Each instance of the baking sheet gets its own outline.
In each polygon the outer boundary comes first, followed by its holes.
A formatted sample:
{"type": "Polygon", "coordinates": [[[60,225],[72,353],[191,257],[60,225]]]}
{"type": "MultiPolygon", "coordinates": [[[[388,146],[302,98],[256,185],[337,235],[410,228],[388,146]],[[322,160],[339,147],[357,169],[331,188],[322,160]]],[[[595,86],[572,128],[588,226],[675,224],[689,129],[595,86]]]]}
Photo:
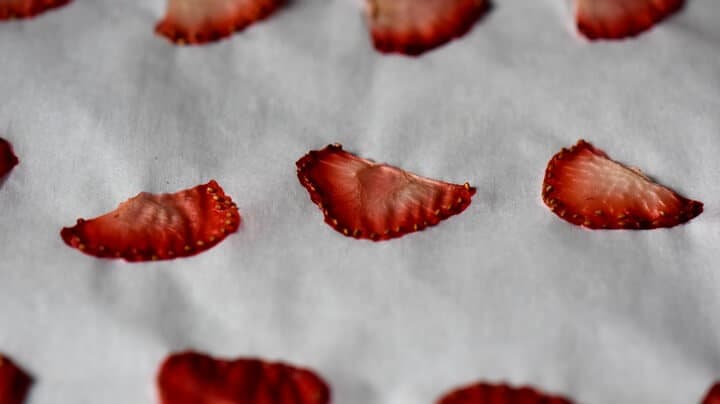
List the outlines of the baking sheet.
{"type": "Polygon", "coordinates": [[[695,403],[720,372],[720,158],[720,8],[715,0],[691,0],[683,12],[634,41],[590,44],[575,36],[567,3],[560,0],[502,0],[466,37],[418,58],[379,55],[372,50],[357,1],[298,0],[266,21],[213,46],[176,48],[151,31],[165,9],[162,0],[76,0],[73,4],[33,20],[0,24],[0,133],[13,143],[21,161],[0,189],[0,350],[9,354],[37,377],[29,403],[155,403],[153,379],[158,364],[169,351],[192,348],[225,357],[258,356],[315,368],[332,384],[335,403],[429,404],[448,389],[480,379],[533,385],[589,403],[695,403]],[[380,244],[346,238],[329,228],[296,179],[294,162],[305,153],[337,141],[348,150],[423,175],[478,187],[472,205],[462,214],[428,230],[380,244]],[[215,178],[233,198],[244,216],[240,231],[212,250],[192,258],[138,265],[93,259],[65,246],[58,232],[79,217],[96,217],[141,191],[174,192],[215,178]],[[686,226],[647,232],[590,232],[568,225],[546,210],[539,195],[547,159],[581,137],[690,197],[705,202],[705,213],[686,226]]]}

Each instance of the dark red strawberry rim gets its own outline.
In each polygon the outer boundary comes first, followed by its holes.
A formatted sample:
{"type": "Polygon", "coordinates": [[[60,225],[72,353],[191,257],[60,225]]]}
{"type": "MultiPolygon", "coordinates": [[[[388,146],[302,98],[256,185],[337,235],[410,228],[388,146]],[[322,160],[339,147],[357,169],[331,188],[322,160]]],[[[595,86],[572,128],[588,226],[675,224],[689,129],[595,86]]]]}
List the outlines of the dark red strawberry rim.
{"type": "Polygon", "coordinates": [[[714,385],[713,385],[707,393],[702,403],[703,404],[720,404],[720,382],[718,382],[714,385]]]}
{"type": "Polygon", "coordinates": [[[324,380],[314,371],[279,362],[271,362],[255,358],[243,358],[228,360],[214,358],[206,354],[189,351],[169,355],[160,366],[157,377],[158,392],[161,404],[195,404],[199,403],[234,404],[329,404],[331,397],[330,388],[324,380]]]}
{"type": "Polygon", "coordinates": [[[71,2],[73,0],[4,0],[0,2],[0,20],[27,18],[33,17],[51,9],[63,6],[71,2]]]}
{"type": "Polygon", "coordinates": [[[7,175],[15,166],[19,164],[19,160],[15,154],[12,146],[7,140],[0,138],[0,179],[7,175]]]}
{"type": "Polygon", "coordinates": [[[32,383],[32,378],[9,358],[0,354],[0,403],[5,404],[22,404],[25,400],[32,383]]]}
{"type": "Polygon", "coordinates": [[[528,386],[515,387],[505,384],[495,384],[484,382],[478,382],[449,392],[438,400],[438,404],[549,404],[572,404],[572,401],[563,397],[549,394],[528,386]]]}

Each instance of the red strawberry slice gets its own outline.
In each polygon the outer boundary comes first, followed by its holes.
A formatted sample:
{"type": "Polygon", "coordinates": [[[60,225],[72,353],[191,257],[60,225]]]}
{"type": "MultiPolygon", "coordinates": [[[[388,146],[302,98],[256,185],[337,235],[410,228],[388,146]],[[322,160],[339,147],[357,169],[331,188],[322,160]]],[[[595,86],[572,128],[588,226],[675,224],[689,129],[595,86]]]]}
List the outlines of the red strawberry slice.
{"type": "Polygon", "coordinates": [[[156,25],[156,32],[179,44],[199,44],[214,41],[229,36],[234,32],[241,30],[253,23],[268,16],[283,4],[284,0],[168,0],[166,16],[156,25]]]}
{"type": "Polygon", "coordinates": [[[312,151],[296,162],[299,181],[308,191],[312,201],[318,205],[324,214],[326,223],[347,236],[369,239],[376,241],[390,239],[434,225],[451,216],[460,213],[468,207],[476,190],[467,184],[457,185],[422,177],[385,164],[378,164],[341,150],[342,146],[335,144],[318,151],[312,151]]]}
{"type": "Polygon", "coordinates": [[[18,158],[14,154],[12,146],[9,142],[1,138],[0,139],[0,178],[1,178],[8,174],[19,162],[18,158]]]}
{"type": "Polygon", "coordinates": [[[709,390],[707,394],[702,403],[703,404],[720,404],[720,382],[718,382],[709,390]]]}
{"type": "Polygon", "coordinates": [[[673,191],[654,182],[638,170],[626,167],[612,160],[602,151],[581,139],[571,150],[564,149],[554,156],[548,164],[542,191],[543,200],[550,209],[566,221],[592,229],[649,229],[674,226],[686,222],[699,215],[703,210],[703,203],[684,198],[673,191]]]}
{"type": "Polygon", "coordinates": [[[514,387],[502,384],[490,384],[481,382],[454,391],[447,394],[438,401],[438,404],[573,404],[570,400],[557,396],[553,396],[536,390],[529,387],[514,387]]]}
{"type": "Polygon", "coordinates": [[[0,20],[32,17],[50,9],[62,6],[73,0],[0,0],[0,20]]]}
{"type": "Polygon", "coordinates": [[[206,250],[219,243],[228,235],[238,230],[240,217],[237,207],[214,180],[206,184],[172,194],[152,194],[143,192],[121,204],[116,210],[94,219],[88,220],[79,219],[74,227],[61,230],[61,236],[68,245],[93,256],[104,258],[123,258],[128,261],[140,261],[168,259],[193,255],[206,250]]]}
{"type": "Polygon", "coordinates": [[[312,371],[295,367],[281,363],[272,363],[257,359],[220,360],[195,352],[184,352],[171,355],[162,364],[157,377],[157,382],[161,404],[329,404],[331,395],[330,389],[323,379],[312,371]]]}
{"type": "Polygon", "coordinates": [[[375,48],[379,51],[388,53],[395,52],[411,55],[416,55],[441,45],[467,32],[485,11],[488,4],[487,0],[367,0],[367,16],[375,48]]]}
{"type": "Polygon", "coordinates": [[[8,358],[0,355],[0,403],[5,404],[21,404],[24,402],[32,381],[29,375],[28,375],[8,358]]]}
{"type": "Polygon", "coordinates": [[[618,39],[636,35],[650,28],[656,23],[670,15],[682,7],[684,0],[577,0],[576,11],[577,26],[580,32],[590,39],[618,39]]]}

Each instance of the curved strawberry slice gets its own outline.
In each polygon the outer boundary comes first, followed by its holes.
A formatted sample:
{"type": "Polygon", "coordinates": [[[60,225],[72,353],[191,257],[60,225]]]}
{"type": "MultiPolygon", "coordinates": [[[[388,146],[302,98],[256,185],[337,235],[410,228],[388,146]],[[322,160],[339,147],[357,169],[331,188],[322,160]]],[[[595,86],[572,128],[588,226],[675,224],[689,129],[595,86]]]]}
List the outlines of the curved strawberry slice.
{"type": "Polygon", "coordinates": [[[170,41],[181,44],[199,44],[214,41],[229,36],[234,32],[241,30],[255,22],[268,16],[283,4],[283,0],[169,0],[166,15],[156,26],[156,32],[167,37],[170,41]]]}
{"type": "Polygon", "coordinates": [[[367,0],[367,16],[375,48],[382,52],[396,52],[412,55],[416,55],[445,43],[466,33],[484,12],[487,7],[487,0],[367,0]]]}
{"type": "Polygon", "coordinates": [[[682,7],[684,0],[577,0],[576,11],[576,17],[578,30],[589,39],[618,39],[636,35],[650,28],[656,23],[670,15],[682,7]]]}
{"type": "Polygon", "coordinates": [[[480,382],[451,392],[442,397],[437,404],[573,404],[570,400],[558,396],[554,396],[541,392],[529,387],[513,387],[502,384],[491,384],[480,382]]]}
{"type": "Polygon", "coordinates": [[[161,404],[329,404],[331,395],[329,387],[319,376],[310,370],[298,368],[282,363],[271,363],[256,359],[221,360],[195,352],[184,352],[171,355],[162,364],[157,377],[157,382],[161,404]]]}
{"type": "Polygon", "coordinates": [[[592,229],[649,229],[674,226],[688,221],[702,213],[703,203],[684,198],[673,191],[654,182],[637,169],[631,169],[612,160],[602,151],[581,139],[571,150],[564,149],[554,156],[548,164],[542,191],[543,200],[550,209],[566,221],[592,229]]]}
{"type": "Polygon", "coordinates": [[[718,382],[709,390],[706,396],[702,402],[702,404],[720,404],[720,382],[718,382]]]}
{"type": "Polygon", "coordinates": [[[330,145],[319,151],[312,151],[296,162],[299,181],[308,191],[312,201],[318,205],[324,214],[326,223],[347,236],[369,239],[376,241],[390,239],[434,225],[451,216],[460,213],[469,206],[476,190],[467,184],[457,185],[418,176],[388,165],[375,163],[344,151],[341,145],[330,145]]]}
{"type": "Polygon", "coordinates": [[[0,20],[27,18],[32,17],[50,9],[62,6],[73,0],[0,0],[0,20]]]}
{"type": "Polygon", "coordinates": [[[172,194],[151,194],[143,192],[123,203],[114,211],[94,219],[88,220],[79,219],[75,227],[62,229],[61,236],[68,245],[93,256],[104,258],[123,258],[128,261],[140,261],[168,259],[193,255],[206,250],[221,242],[228,235],[238,230],[240,217],[237,207],[214,180],[206,184],[172,194]]]}
{"type": "Polygon", "coordinates": [[[29,375],[28,375],[8,358],[0,355],[0,403],[5,404],[21,404],[24,402],[32,381],[29,375]]]}
{"type": "Polygon", "coordinates": [[[0,138],[0,178],[1,178],[8,174],[19,162],[18,158],[16,156],[13,151],[12,145],[4,139],[0,138]]]}

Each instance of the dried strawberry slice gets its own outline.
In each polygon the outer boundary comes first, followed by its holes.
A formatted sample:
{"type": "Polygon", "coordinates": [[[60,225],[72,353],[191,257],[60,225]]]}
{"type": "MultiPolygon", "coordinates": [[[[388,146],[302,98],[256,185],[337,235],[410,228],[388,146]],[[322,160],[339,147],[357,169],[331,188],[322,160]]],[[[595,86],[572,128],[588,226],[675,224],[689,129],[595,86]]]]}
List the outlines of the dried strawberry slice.
{"type": "Polygon", "coordinates": [[[487,0],[367,0],[367,16],[374,45],[377,50],[383,52],[396,52],[411,55],[416,55],[441,45],[467,32],[485,11],[488,4],[487,0]]]}
{"type": "Polygon", "coordinates": [[[73,0],[0,0],[0,20],[27,18],[32,17],[50,9],[62,6],[73,0]]]}
{"type": "Polygon", "coordinates": [[[490,384],[482,382],[458,389],[447,394],[438,401],[438,404],[572,404],[571,400],[558,396],[553,396],[534,389],[529,387],[514,387],[503,384],[490,384]]]}
{"type": "Polygon", "coordinates": [[[589,39],[618,39],[636,35],[650,28],[656,23],[672,14],[683,6],[684,0],[577,0],[576,11],[576,17],[578,30],[589,39]]]}
{"type": "Polygon", "coordinates": [[[8,174],[19,162],[18,158],[14,154],[12,146],[7,140],[0,138],[0,178],[1,178],[8,174]]]}
{"type": "Polygon", "coordinates": [[[0,403],[5,404],[23,404],[32,382],[32,379],[21,369],[7,357],[0,355],[0,403]]]}
{"type": "Polygon", "coordinates": [[[181,44],[199,44],[214,41],[229,36],[234,32],[241,30],[255,22],[268,16],[283,4],[284,0],[169,0],[166,15],[156,26],[156,32],[167,37],[170,41],[181,44]]]}
{"type": "Polygon", "coordinates": [[[720,381],[713,386],[712,387],[708,392],[702,403],[703,404],[720,404],[720,381]]]}
{"type": "Polygon", "coordinates": [[[330,402],[330,389],[323,379],[312,371],[281,363],[272,363],[257,359],[220,360],[197,352],[183,352],[170,355],[162,364],[157,377],[157,382],[161,404],[326,404],[330,402]]]}
{"type": "Polygon", "coordinates": [[[61,236],[67,244],[90,255],[103,258],[123,258],[128,261],[140,261],[168,259],[193,255],[206,250],[221,242],[228,235],[238,230],[240,217],[237,207],[214,180],[206,184],[172,194],[152,194],[143,192],[121,204],[116,210],[94,219],[88,220],[79,219],[75,227],[62,229],[61,236]]]}
{"type": "Polygon", "coordinates": [[[453,184],[422,177],[385,164],[378,164],[342,150],[342,146],[335,144],[318,151],[312,151],[296,162],[299,181],[308,191],[312,201],[318,205],[324,214],[326,223],[347,236],[378,241],[394,238],[438,224],[442,220],[461,212],[468,207],[476,190],[467,184],[461,185],[453,184]]]}
{"type": "Polygon", "coordinates": [[[568,150],[564,149],[554,156],[548,164],[542,191],[543,200],[550,209],[566,221],[592,229],[649,229],[674,226],[686,222],[699,215],[703,210],[703,203],[684,198],[671,190],[654,182],[637,169],[631,169],[612,160],[603,152],[581,139],[577,145],[568,150]]]}

